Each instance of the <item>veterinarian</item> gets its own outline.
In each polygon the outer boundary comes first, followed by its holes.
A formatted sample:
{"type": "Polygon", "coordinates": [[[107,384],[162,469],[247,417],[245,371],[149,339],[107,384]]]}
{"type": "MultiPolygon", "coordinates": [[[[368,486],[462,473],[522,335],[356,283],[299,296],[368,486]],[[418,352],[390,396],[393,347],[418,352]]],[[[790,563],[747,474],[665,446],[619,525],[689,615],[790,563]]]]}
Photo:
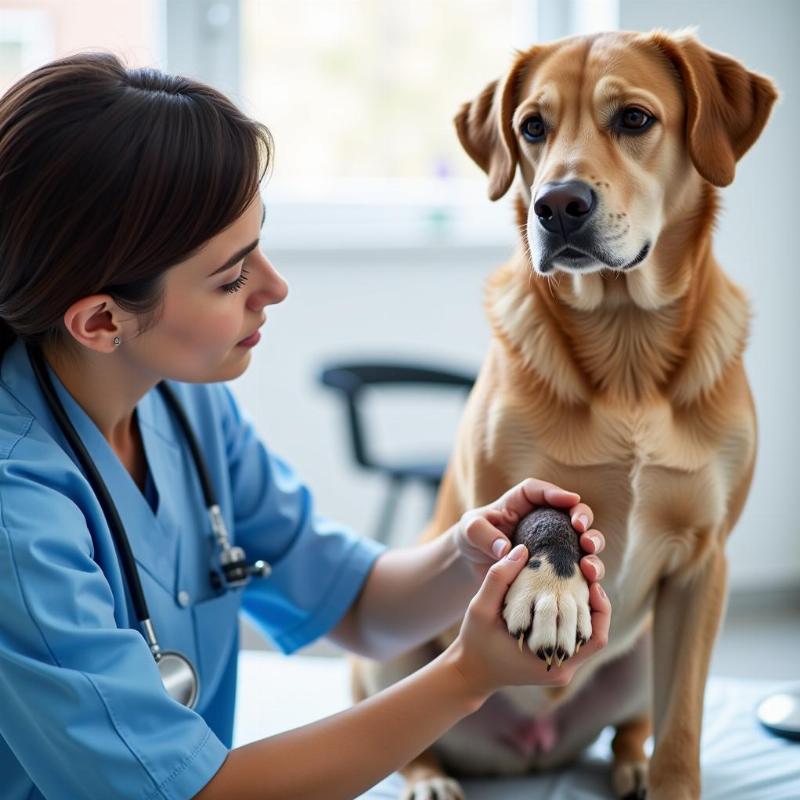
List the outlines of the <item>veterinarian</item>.
{"type": "Polygon", "coordinates": [[[528,560],[523,545],[510,552],[509,536],[519,518],[543,503],[568,508],[586,553],[601,552],[603,534],[591,529],[592,511],[574,494],[533,478],[514,487],[492,504],[469,512],[447,534],[427,544],[390,552],[315,514],[311,493],[289,465],[265,447],[225,384],[246,370],[268,307],[285,299],[287,284],[258,246],[265,213],[258,187],[271,157],[271,135],[210,87],[148,69],[125,69],[113,56],[99,53],[58,60],[25,76],[0,99],[0,768],[3,798],[355,797],[418,753],[502,686],[523,683],[562,685],[607,639],[611,607],[598,583],[604,568],[596,554],[584,557],[580,566],[591,587],[593,637],[577,656],[552,671],[510,637],[500,615],[505,591],[528,560]],[[384,660],[424,641],[465,617],[458,638],[443,655],[402,682],[333,718],[231,750],[236,684],[238,613],[243,607],[287,654],[324,635],[351,651],[384,660]]]}

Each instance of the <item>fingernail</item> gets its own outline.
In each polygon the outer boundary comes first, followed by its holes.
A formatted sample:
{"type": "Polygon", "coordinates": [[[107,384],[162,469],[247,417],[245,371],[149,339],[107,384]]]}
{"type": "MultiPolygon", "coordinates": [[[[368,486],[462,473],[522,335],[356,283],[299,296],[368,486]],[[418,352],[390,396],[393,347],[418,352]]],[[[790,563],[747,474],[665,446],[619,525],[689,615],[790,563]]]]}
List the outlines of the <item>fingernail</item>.
{"type": "Polygon", "coordinates": [[[515,547],[507,554],[506,558],[512,561],[516,561],[521,559],[526,549],[524,545],[520,544],[515,547]]]}
{"type": "Polygon", "coordinates": [[[601,538],[596,535],[589,535],[590,540],[593,542],[596,549],[599,549],[601,545],[601,540],[599,539],[601,538]]]}
{"type": "Polygon", "coordinates": [[[578,518],[578,520],[582,523],[584,531],[588,530],[589,526],[589,521],[588,516],[582,514],[578,518]]]}
{"type": "Polygon", "coordinates": [[[602,586],[603,585],[597,584],[598,588],[598,591],[602,598],[606,599],[608,597],[607,596],[602,586]]]}
{"type": "Polygon", "coordinates": [[[501,538],[497,538],[493,543],[491,548],[492,552],[496,558],[500,558],[503,554],[506,545],[506,541],[501,538]]]}

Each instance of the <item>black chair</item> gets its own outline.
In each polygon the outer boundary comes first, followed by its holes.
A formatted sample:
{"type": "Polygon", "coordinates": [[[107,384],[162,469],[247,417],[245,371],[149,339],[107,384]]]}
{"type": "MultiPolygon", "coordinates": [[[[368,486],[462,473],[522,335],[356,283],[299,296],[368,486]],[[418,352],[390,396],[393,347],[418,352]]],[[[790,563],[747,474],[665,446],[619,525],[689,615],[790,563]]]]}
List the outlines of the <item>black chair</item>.
{"type": "Polygon", "coordinates": [[[364,469],[384,475],[388,481],[388,491],[380,512],[374,538],[384,542],[389,540],[400,494],[408,483],[418,483],[427,487],[435,499],[450,453],[435,459],[420,459],[409,462],[377,460],[365,439],[364,411],[362,402],[367,389],[380,385],[408,387],[456,389],[468,394],[476,379],[474,374],[407,363],[339,363],[325,366],[318,377],[323,385],[339,392],[346,405],[348,424],[353,456],[357,464],[364,469]]]}

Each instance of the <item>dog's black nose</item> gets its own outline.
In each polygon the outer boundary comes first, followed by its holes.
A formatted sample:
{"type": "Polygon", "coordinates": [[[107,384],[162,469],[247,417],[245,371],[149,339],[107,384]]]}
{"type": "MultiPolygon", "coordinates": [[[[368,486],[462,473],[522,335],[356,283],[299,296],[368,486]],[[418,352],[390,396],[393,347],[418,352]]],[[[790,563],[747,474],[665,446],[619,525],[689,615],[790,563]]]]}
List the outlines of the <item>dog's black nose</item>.
{"type": "Polygon", "coordinates": [[[591,215],[595,207],[595,194],[585,182],[575,180],[564,182],[550,182],[542,185],[538,191],[534,200],[534,211],[541,225],[550,233],[562,233],[565,238],[579,229],[591,215]]]}

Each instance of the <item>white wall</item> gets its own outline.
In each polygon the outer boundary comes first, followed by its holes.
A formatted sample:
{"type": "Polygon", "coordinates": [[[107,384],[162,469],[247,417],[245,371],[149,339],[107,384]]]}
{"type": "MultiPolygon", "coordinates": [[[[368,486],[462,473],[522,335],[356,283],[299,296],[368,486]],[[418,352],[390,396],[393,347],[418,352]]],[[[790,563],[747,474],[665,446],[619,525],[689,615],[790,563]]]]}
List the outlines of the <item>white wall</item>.
{"type": "MultiPolygon", "coordinates": [[[[273,311],[250,370],[233,386],[271,446],[295,464],[315,490],[320,509],[364,532],[370,530],[383,495],[381,483],[353,469],[346,447],[341,410],[334,398],[315,384],[315,371],[323,361],[344,356],[406,356],[470,367],[479,365],[489,338],[482,308],[482,288],[485,277],[509,254],[515,225],[508,213],[508,243],[493,248],[408,250],[395,252],[277,251],[270,247],[270,231],[265,229],[264,246],[283,270],[291,287],[288,301],[273,311]]],[[[732,585],[735,590],[800,586],[800,521],[792,503],[798,482],[797,453],[800,448],[797,402],[800,329],[796,307],[800,286],[800,269],[794,243],[798,160],[795,142],[798,120],[795,62],[800,2],[639,2],[620,0],[621,28],[645,30],[699,24],[701,38],[710,46],[731,53],[752,68],[774,77],[785,95],[763,137],[740,163],[735,184],[726,191],[714,249],[724,266],[750,294],[756,313],[747,362],[759,412],[760,450],[753,490],[730,547],[732,585]]],[[[405,419],[401,409],[393,406],[379,428],[392,444],[409,449],[411,442],[446,451],[458,420],[456,404],[429,412],[415,404],[405,419]]],[[[427,497],[415,493],[404,510],[401,540],[411,541],[421,528],[427,511],[427,497]]],[[[268,225],[280,224],[273,215],[268,225]]]]}

